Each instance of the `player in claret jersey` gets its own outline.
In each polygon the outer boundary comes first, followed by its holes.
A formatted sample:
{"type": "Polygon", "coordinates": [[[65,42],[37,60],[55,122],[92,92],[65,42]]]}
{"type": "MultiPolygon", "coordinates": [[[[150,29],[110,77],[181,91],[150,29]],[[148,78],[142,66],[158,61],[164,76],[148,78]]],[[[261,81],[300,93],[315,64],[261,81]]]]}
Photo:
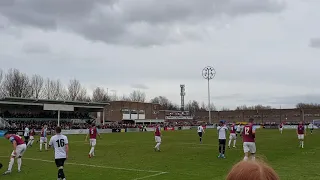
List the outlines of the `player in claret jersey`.
{"type": "Polygon", "coordinates": [[[256,147],[255,142],[255,128],[253,124],[254,120],[255,119],[250,118],[249,121],[249,123],[243,127],[242,133],[243,143],[243,148],[245,156],[244,159],[246,162],[251,156],[251,160],[255,160],[256,147]]]}
{"type": "Polygon", "coordinates": [[[299,147],[304,148],[304,138],[306,131],[305,133],[305,128],[302,122],[300,122],[297,128],[297,134],[299,141],[299,147]]]}
{"type": "Polygon", "coordinates": [[[48,150],[47,141],[47,127],[48,126],[44,125],[41,131],[40,140],[40,151],[42,151],[42,145],[44,144],[46,152],[48,150]]]}
{"type": "Polygon", "coordinates": [[[235,148],[237,136],[236,135],[236,126],[234,122],[230,127],[230,133],[228,147],[230,148],[232,141],[233,139],[233,148],[235,148]]]}
{"type": "Polygon", "coordinates": [[[280,123],[279,128],[280,133],[282,134],[283,128],[283,123],[280,123]]]}
{"type": "Polygon", "coordinates": [[[29,136],[30,140],[27,145],[27,147],[32,147],[32,145],[34,141],[35,131],[33,127],[30,132],[30,138],[29,136]]]}
{"type": "Polygon", "coordinates": [[[19,136],[18,135],[5,133],[4,137],[8,139],[9,139],[13,146],[13,151],[10,158],[8,169],[3,175],[6,175],[11,173],[13,164],[14,164],[14,159],[17,158],[18,170],[19,173],[21,170],[22,161],[21,159],[23,155],[26,150],[26,145],[23,139],[19,136]]]}
{"type": "Polygon", "coordinates": [[[161,132],[160,125],[157,125],[155,128],[155,142],[157,143],[155,147],[154,146],[154,150],[160,152],[161,138],[161,132]]]}
{"type": "Polygon", "coordinates": [[[95,156],[95,152],[96,140],[97,134],[101,140],[101,137],[99,133],[97,128],[96,128],[95,124],[92,124],[86,137],[85,141],[87,141],[89,135],[90,137],[90,144],[91,148],[89,152],[89,158],[93,158],[91,157],[95,156]]]}

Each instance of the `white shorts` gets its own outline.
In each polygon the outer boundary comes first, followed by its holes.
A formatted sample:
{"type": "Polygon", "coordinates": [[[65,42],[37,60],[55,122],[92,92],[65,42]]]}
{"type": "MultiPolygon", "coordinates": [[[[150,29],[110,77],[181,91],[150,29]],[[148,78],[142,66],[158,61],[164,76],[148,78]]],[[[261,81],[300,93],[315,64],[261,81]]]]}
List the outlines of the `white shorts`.
{"type": "Polygon", "coordinates": [[[282,129],[284,128],[279,128],[280,131],[284,130],[282,129]]]}
{"type": "Polygon", "coordinates": [[[298,134],[298,139],[300,140],[304,140],[304,134],[298,134]]]}
{"type": "Polygon", "coordinates": [[[40,137],[40,143],[47,143],[47,137],[40,137]]]}
{"type": "Polygon", "coordinates": [[[237,138],[236,134],[235,133],[231,133],[229,137],[230,140],[236,140],[237,138]]]}
{"type": "Polygon", "coordinates": [[[159,136],[155,136],[155,142],[160,143],[161,143],[161,137],[159,136]]]}
{"type": "Polygon", "coordinates": [[[90,139],[90,146],[95,146],[96,144],[96,139],[90,139]]]}
{"type": "Polygon", "coordinates": [[[256,153],[256,147],[255,142],[245,142],[244,141],[243,146],[244,153],[248,153],[249,152],[253,154],[256,153]]]}
{"type": "Polygon", "coordinates": [[[22,145],[18,145],[16,148],[16,154],[14,154],[14,150],[11,155],[11,156],[18,157],[23,156],[24,152],[25,152],[27,147],[26,148],[26,144],[20,144],[22,145]]]}
{"type": "Polygon", "coordinates": [[[34,136],[30,136],[30,140],[34,140],[34,136]]]}

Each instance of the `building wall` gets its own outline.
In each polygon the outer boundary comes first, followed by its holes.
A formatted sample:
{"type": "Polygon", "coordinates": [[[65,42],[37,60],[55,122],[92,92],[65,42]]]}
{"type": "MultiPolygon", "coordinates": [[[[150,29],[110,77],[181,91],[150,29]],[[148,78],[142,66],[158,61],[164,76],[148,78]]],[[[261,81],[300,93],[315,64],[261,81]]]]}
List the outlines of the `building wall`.
{"type": "MultiPolygon", "coordinates": [[[[159,116],[159,112],[160,106],[159,104],[147,103],[136,102],[124,101],[112,101],[114,102],[110,102],[110,105],[106,107],[105,114],[105,120],[110,121],[122,121],[125,116],[122,115],[125,113],[124,110],[128,110],[130,112],[135,112],[133,111],[139,112],[143,112],[144,114],[135,115],[131,114],[131,116],[127,116],[131,118],[133,117],[133,119],[160,119],[159,116]]],[[[124,118],[128,120],[130,119],[124,118]]]]}
{"type": "MultiPolygon", "coordinates": [[[[320,109],[307,109],[302,111],[299,109],[272,109],[268,110],[250,110],[240,111],[242,110],[236,111],[212,111],[211,114],[212,122],[216,123],[220,120],[225,120],[231,122],[245,122],[249,120],[249,118],[254,118],[256,122],[264,123],[269,122],[274,122],[278,123],[283,122],[297,122],[302,121],[311,122],[311,121],[316,119],[320,119],[320,109]]],[[[201,111],[195,113],[195,119],[201,121],[208,121],[208,111],[201,111]]]]}

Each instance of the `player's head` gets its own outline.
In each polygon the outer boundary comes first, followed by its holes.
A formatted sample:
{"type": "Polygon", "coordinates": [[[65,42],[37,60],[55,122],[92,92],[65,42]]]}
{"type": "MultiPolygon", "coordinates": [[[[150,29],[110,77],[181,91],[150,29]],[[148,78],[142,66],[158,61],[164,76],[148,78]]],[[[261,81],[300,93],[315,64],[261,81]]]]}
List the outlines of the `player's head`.
{"type": "Polygon", "coordinates": [[[233,166],[226,179],[227,180],[267,180],[265,179],[272,180],[280,180],[279,176],[277,174],[273,169],[273,168],[262,162],[258,161],[242,161],[233,166]]]}
{"type": "Polygon", "coordinates": [[[301,121],[300,120],[299,125],[303,125],[303,122],[301,121]]]}
{"type": "Polygon", "coordinates": [[[253,117],[252,119],[251,117],[249,120],[249,123],[253,123],[254,121],[253,117]]]}
{"type": "Polygon", "coordinates": [[[61,127],[57,126],[55,129],[56,134],[60,134],[61,132],[61,127]]]}
{"type": "Polygon", "coordinates": [[[4,135],[5,138],[8,139],[10,138],[10,135],[7,131],[4,135]]]}
{"type": "Polygon", "coordinates": [[[224,120],[220,120],[219,125],[222,126],[224,124],[224,120]]]}

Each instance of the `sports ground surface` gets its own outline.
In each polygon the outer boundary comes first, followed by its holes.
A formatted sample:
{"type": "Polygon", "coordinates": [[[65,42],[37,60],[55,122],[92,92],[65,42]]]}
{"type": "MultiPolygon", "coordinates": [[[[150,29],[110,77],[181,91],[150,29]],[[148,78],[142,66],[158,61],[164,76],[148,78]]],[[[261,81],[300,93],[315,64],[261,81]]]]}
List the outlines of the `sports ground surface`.
{"type": "MultiPolygon", "coordinates": [[[[70,152],[69,158],[65,167],[65,172],[68,180],[91,180],[95,179],[126,180],[138,180],[142,179],[149,180],[189,180],[206,179],[223,180],[232,165],[242,159],[243,155],[241,141],[237,142],[238,147],[235,149],[227,149],[226,155],[227,159],[217,159],[217,135],[215,130],[208,130],[204,135],[204,143],[200,145],[198,142],[198,138],[195,130],[180,131],[163,132],[162,145],[162,152],[154,152],[153,147],[155,144],[152,132],[130,133],[124,133],[102,134],[103,140],[97,140],[96,157],[89,159],[87,154],[89,150],[88,143],[84,142],[85,136],[81,135],[68,136],[69,140],[70,152]]],[[[277,130],[257,130],[257,151],[258,155],[272,165],[279,174],[282,180],[318,180],[320,176],[320,131],[316,131],[313,135],[307,134],[304,149],[299,149],[296,135],[294,130],[284,130],[284,134],[281,135],[277,130]]],[[[18,173],[16,161],[12,175],[0,177],[1,180],[10,180],[33,179],[49,180],[56,179],[57,170],[53,161],[53,154],[52,150],[45,152],[39,152],[39,144],[35,143],[33,147],[26,151],[23,161],[22,172],[18,173]]],[[[0,138],[0,161],[4,166],[0,171],[1,173],[6,170],[8,163],[8,158],[12,150],[11,145],[8,140],[0,138]]]]}

